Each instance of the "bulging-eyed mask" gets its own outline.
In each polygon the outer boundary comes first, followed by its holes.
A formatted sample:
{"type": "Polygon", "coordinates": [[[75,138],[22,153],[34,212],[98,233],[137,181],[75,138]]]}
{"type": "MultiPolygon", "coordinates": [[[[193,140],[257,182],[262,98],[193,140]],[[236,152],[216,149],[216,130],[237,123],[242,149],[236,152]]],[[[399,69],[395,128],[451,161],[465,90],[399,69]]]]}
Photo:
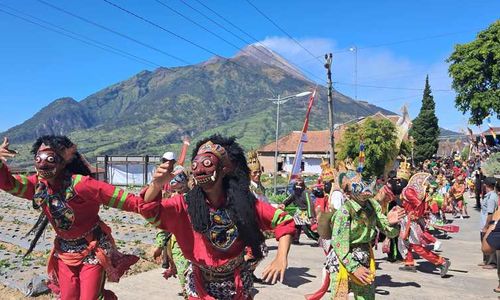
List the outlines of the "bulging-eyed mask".
{"type": "Polygon", "coordinates": [[[230,169],[230,162],[226,150],[221,145],[208,141],[199,147],[197,154],[192,161],[191,167],[195,184],[199,184],[203,188],[211,187],[218,179],[223,177],[226,172],[230,169]]]}
{"type": "Polygon", "coordinates": [[[34,158],[35,162],[35,168],[37,172],[40,177],[45,179],[49,179],[57,177],[64,168],[65,163],[63,158],[59,155],[50,147],[42,144],[39,149],[34,158]]]}
{"type": "Polygon", "coordinates": [[[217,180],[220,175],[221,167],[220,161],[218,157],[211,153],[207,152],[196,155],[192,162],[191,169],[192,167],[192,172],[195,183],[200,185],[204,187],[213,185],[217,180]]]}

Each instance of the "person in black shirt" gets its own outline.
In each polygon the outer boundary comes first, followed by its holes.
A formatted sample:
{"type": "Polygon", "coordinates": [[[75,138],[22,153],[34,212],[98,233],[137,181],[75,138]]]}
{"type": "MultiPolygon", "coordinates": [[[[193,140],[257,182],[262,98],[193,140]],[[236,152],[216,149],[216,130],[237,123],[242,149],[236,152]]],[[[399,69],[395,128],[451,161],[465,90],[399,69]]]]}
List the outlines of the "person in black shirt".
{"type": "Polygon", "coordinates": [[[281,210],[290,205],[294,204],[297,208],[293,216],[296,227],[296,232],[293,241],[294,244],[299,244],[300,235],[302,231],[302,227],[305,226],[311,225],[311,220],[314,216],[313,204],[312,202],[311,195],[306,190],[305,181],[300,177],[296,179],[292,189],[293,191],[291,195],[286,199],[283,202],[280,206],[281,210]]]}
{"type": "Polygon", "coordinates": [[[475,209],[480,209],[481,205],[482,188],[484,176],[480,167],[474,172],[475,178],[474,187],[476,203],[475,209]]]}

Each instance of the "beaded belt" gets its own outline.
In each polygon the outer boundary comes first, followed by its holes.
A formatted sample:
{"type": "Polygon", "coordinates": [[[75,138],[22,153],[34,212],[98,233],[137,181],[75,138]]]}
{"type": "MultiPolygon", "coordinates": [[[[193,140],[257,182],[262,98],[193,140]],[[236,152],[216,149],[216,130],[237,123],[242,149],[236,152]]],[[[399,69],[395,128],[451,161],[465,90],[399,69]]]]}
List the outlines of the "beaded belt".
{"type": "Polygon", "coordinates": [[[87,240],[86,238],[91,234],[93,235],[94,239],[99,238],[102,233],[101,229],[100,228],[100,223],[98,222],[89,230],[85,233],[78,237],[73,239],[66,239],[59,236],[56,237],[60,244],[63,244],[70,247],[80,247],[88,244],[87,240]]]}
{"type": "Polygon", "coordinates": [[[221,266],[214,267],[210,266],[197,264],[193,263],[196,267],[200,269],[204,279],[208,281],[214,281],[233,280],[235,268],[236,269],[245,263],[243,254],[238,256],[232,259],[225,264],[221,266]]]}

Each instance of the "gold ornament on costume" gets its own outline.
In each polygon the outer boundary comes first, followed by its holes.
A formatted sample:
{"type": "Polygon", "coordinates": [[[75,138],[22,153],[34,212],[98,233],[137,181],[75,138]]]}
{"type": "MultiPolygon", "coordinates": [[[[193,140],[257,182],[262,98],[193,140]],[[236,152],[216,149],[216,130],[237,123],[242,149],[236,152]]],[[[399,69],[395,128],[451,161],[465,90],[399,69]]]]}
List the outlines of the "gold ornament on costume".
{"type": "Polygon", "coordinates": [[[397,177],[403,179],[409,180],[411,176],[411,169],[410,165],[407,161],[406,157],[403,158],[405,159],[401,162],[399,167],[397,171],[397,177]]]}
{"type": "Polygon", "coordinates": [[[256,151],[249,151],[251,152],[247,153],[247,163],[250,170],[251,171],[262,171],[262,168],[260,163],[258,159],[258,155],[256,151]]]}
{"type": "Polygon", "coordinates": [[[334,171],[331,167],[328,161],[322,159],[322,163],[320,165],[322,171],[321,174],[321,178],[322,182],[329,182],[334,180],[335,174],[334,176],[334,171]]]}

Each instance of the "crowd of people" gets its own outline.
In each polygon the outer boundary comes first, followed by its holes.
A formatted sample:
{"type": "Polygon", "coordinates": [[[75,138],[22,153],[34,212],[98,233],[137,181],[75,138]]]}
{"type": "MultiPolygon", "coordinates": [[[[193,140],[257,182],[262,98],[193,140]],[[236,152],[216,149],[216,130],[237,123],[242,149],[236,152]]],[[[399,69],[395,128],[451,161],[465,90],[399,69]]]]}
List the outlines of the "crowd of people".
{"type": "MultiPolygon", "coordinates": [[[[367,181],[349,159],[332,168],[327,162],[322,163],[322,173],[315,184],[308,187],[301,176],[292,177],[290,195],[280,204],[270,203],[266,190],[260,181],[262,169],[255,152],[246,154],[235,139],[214,135],[198,142],[194,147],[189,171],[184,165],[189,145],[187,138],[179,156],[169,151],[163,155],[150,183],[137,196],[92,178],[76,147],[66,136],[45,136],[38,139],[32,147],[36,174],[29,176],[11,174],[5,162],[16,155],[6,138],[0,148],[0,189],[31,201],[34,208],[42,211],[34,230],[35,234],[30,252],[49,222],[56,232],[53,250],[49,257],[48,267],[51,290],[61,299],[117,299],[112,292],[104,289],[104,280],[117,281],[138,258],[118,252],[108,226],[100,220],[98,213],[101,205],[140,214],[158,230],[153,257],[162,263],[165,278],[179,277],[180,293],[185,299],[252,299],[253,282],[273,283],[283,279],[288,263],[290,244],[299,244],[302,231],[320,245],[324,256],[324,276],[317,291],[307,295],[306,299],[320,299],[330,290],[332,299],[346,299],[351,292],[356,299],[375,299],[375,272],[374,247],[381,247],[389,262],[401,262],[400,271],[417,272],[415,254],[435,265],[441,277],[446,278],[451,262],[438,253],[442,245],[436,236],[459,232],[459,227],[451,223],[452,218],[468,218],[467,193],[475,197],[477,209],[481,210],[480,235],[484,255],[482,264],[485,269],[496,269],[499,244],[498,180],[482,175],[480,158],[463,161],[459,157],[431,158],[414,168],[404,159],[383,178],[367,181]],[[265,240],[274,237],[279,242],[275,257],[260,275],[255,274],[256,267],[268,253],[265,240]]],[[[500,292],[500,282],[495,291],[500,292]]]]}

